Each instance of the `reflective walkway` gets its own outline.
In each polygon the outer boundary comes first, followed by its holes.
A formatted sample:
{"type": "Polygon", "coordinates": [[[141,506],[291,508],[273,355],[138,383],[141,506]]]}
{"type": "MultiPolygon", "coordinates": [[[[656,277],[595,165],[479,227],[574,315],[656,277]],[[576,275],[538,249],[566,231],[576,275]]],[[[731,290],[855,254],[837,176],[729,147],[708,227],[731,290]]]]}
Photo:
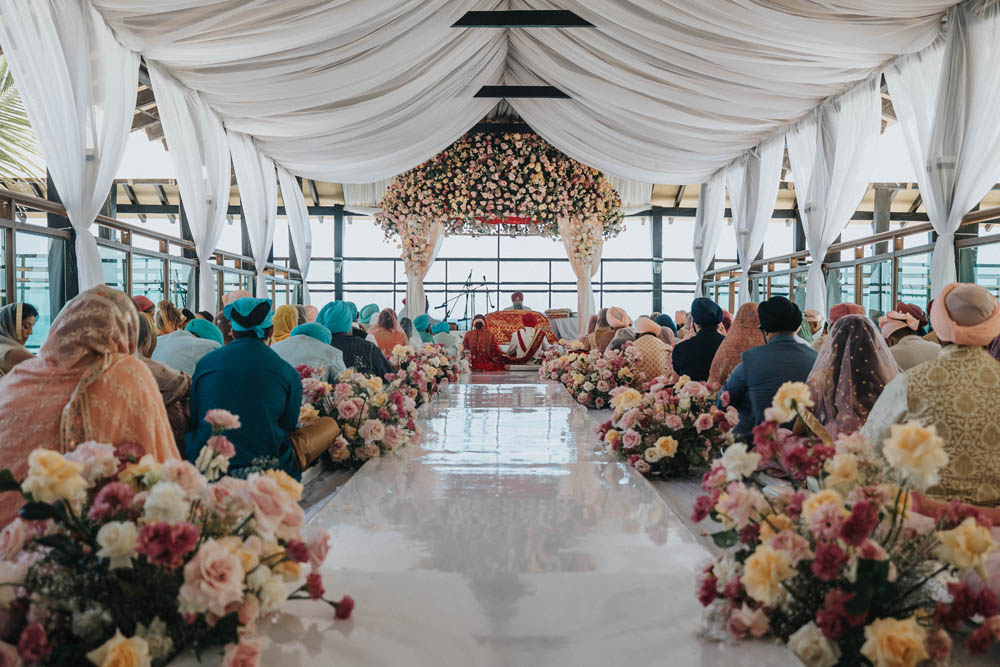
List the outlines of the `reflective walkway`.
{"type": "Polygon", "coordinates": [[[351,621],[333,623],[325,605],[298,603],[266,630],[272,642],[263,659],[265,665],[440,665],[453,666],[616,665],[795,665],[787,650],[763,643],[714,644],[695,637],[702,611],[694,595],[696,570],[709,556],[645,480],[593,451],[595,421],[557,385],[536,384],[531,376],[473,376],[473,384],[455,386],[429,410],[422,444],[391,458],[370,462],[313,516],[310,523],[327,526],[333,537],[324,575],[329,594],[350,593],[358,603],[351,621]]]}

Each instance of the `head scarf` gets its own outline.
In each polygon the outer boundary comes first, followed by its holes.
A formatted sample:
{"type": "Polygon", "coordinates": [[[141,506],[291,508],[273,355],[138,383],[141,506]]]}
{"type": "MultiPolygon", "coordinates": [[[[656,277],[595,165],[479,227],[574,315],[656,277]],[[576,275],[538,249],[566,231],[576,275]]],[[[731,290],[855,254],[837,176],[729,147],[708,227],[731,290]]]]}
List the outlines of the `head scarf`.
{"type": "Polygon", "coordinates": [[[829,313],[829,320],[831,325],[843,316],[851,314],[856,315],[865,315],[865,311],[863,307],[857,304],[851,303],[841,303],[830,308],[829,313]]]}
{"type": "Polygon", "coordinates": [[[23,347],[25,342],[22,338],[23,318],[23,304],[20,302],[9,304],[0,308],[0,361],[9,349],[23,347]]]}
{"type": "Polygon", "coordinates": [[[370,323],[373,316],[377,316],[380,309],[376,304],[372,303],[363,307],[360,311],[359,318],[362,323],[370,323]]]}
{"type": "Polygon", "coordinates": [[[724,328],[727,333],[729,332],[732,326],[733,322],[733,316],[728,310],[722,309],[722,324],[724,328]]]}
{"type": "Polygon", "coordinates": [[[917,305],[900,301],[896,305],[894,310],[901,313],[909,315],[916,319],[920,327],[926,327],[929,323],[927,314],[917,305]]]}
{"type": "Polygon", "coordinates": [[[399,320],[399,327],[408,338],[412,336],[414,331],[413,323],[411,319],[406,317],[404,317],[399,320]]]}
{"type": "Polygon", "coordinates": [[[676,336],[674,331],[670,328],[666,326],[660,326],[660,330],[658,334],[659,338],[665,343],[672,348],[676,343],[676,336]]]}
{"type": "Polygon", "coordinates": [[[656,323],[662,327],[666,327],[670,329],[675,335],[677,331],[677,327],[673,320],[669,315],[664,313],[660,315],[655,319],[656,323]]]}
{"type": "Polygon", "coordinates": [[[138,353],[146,359],[150,358],[156,347],[157,341],[157,335],[155,325],[152,317],[149,313],[143,312],[140,315],[140,329],[138,347],[138,353]]]}
{"type": "Polygon", "coordinates": [[[758,305],[758,315],[762,329],[769,333],[790,331],[794,332],[798,330],[802,321],[802,315],[797,305],[782,296],[774,296],[758,305]]]}
{"type": "Polygon", "coordinates": [[[661,327],[648,317],[638,317],[635,322],[636,335],[645,334],[650,334],[657,335],[661,327]]]}
{"type": "Polygon", "coordinates": [[[894,310],[879,318],[878,324],[881,330],[881,335],[887,340],[895,333],[903,329],[908,329],[917,334],[920,324],[919,320],[911,314],[894,310]]]}
{"type": "Polygon", "coordinates": [[[990,344],[1000,333],[1000,304],[994,296],[978,285],[962,283],[953,283],[946,286],[937,296],[930,315],[933,328],[942,342],[951,342],[955,344],[984,347],[990,344]]]}
{"type": "Polygon", "coordinates": [[[760,331],[760,321],[758,317],[758,307],[756,303],[749,302],[741,305],[736,314],[732,327],[717,350],[711,365],[709,381],[724,384],[732,372],[741,361],[741,356],[746,350],[765,344],[764,336],[760,331]]]}
{"type": "Polygon", "coordinates": [[[534,313],[529,311],[523,314],[521,318],[523,327],[528,328],[534,328],[538,323],[538,318],[534,313]]]}
{"type": "Polygon", "coordinates": [[[704,297],[699,297],[692,302],[691,311],[691,318],[693,322],[703,328],[715,328],[723,319],[723,310],[716,303],[709,299],[704,297]]]}
{"type": "Polygon", "coordinates": [[[863,426],[874,404],[888,382],[901,372],[887,345],[872,321],[862,315],[848,315],[840,318],[831,327],[807,381],[815,404],[813,411],[818,420],[825,426],[834,439],[839,434],[851,434],[863,426]]]}
{"type": "Polygon", "coordinates": [[[278,342],[287,339],[290,335],[292,329],[297,326],[298,316],[296,308],[290,305],[282,305],[277,308],[274,313],[273,320],[274,329],[273,336],[273,341],[278,342]]]}
{"type": "Polygon", "coordinates": [[[221,331],[214,323],[199,318],[188,323],[185,330],[200,338],[215,341],[222,345],[224,344],[224,339],[221,331]]]}
{"type": "Polygon", "coordinates": [[[308,336],[326,344],[330,344],[332,337],[330,330],[320,324],[313,322],[298,325],[292,329],[290,335],[291,337],[300,336],[308,336]]]}
{"type": "Polygon", "coordinates": [[[450,331],[450,325],[447,321],[442,321],[435,324],[432,328],[432,333],[436,334],[441,333],[446,333],[450,331]]]}
{"type": "Polygon", "coordinates": [[[631,326],[632,321],[624,310],[618,307],[612,307],[607,310],[607,319],[610,326],[615,329],[631,326]]]}
{"type": "Polygon", "coordinates": [[[315,306],[310,304],[305,306],[306,314],[306,322],[315,322],[319,313],[319,309],[315,306]]]}
{"type": "Polygon", "coordinates": [[[294,305],[297,313],[297,325],[304,324],[308,322],[308,313],[307,306],[301,305],[294,305]]]}
{"type": "Polygon", "coordinates": [[[155,304],[150,299],[143,295],[137,295],[131,298],[140,312],[148,312],[155,311],[155,304]]]}
{"type": "Polygon", "coordinates": [[[473,317],[472,324],[474,329],[480,329],[485,328],[486,322],[485,317],[480,314],[473,317]]]}
{"type": "Polygon", "coordinates": [[[228,293],[224,295],[222,301],[224,307],[235,302],[240,299],[253,297],[248,291],[240,289],[228,293]]]}
{"type": "Polygon", "coordinates": [[[230,320],[233,332],[254,332],[258,339],[263,339],[266,334],[266,330],[273,325],[273,313],[272,302],[268,299],[261,299],[249,297],[244,297],[224,307],[224,315],[230,320]]]}
{"type": "Polygon", "coordinates": [[[418,332],[425,332],[428,327],[430,323],[430,317],[426,314],[422,314],[418,316],[413,320],[414,326],[418,332]]]}
{"type": "Polygon", "coordinates": [[[340,334],[351,332],[353,318],[354,314],[354,310],[349,302],[339,301],[335,301],[325,305],[318,315],[317,322],[324,326],[333,334],[340,334]]]}

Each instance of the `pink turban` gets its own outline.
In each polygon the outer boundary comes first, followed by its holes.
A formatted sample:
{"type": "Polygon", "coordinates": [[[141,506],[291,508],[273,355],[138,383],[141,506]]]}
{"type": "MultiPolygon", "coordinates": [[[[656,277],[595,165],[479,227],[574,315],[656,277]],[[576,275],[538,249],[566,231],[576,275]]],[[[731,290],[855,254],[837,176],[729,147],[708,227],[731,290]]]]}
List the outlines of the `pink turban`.
{"type": "Polygon", "coordinates": [[[865,315],[864,307],[853,303],[842,303],[831,307],[829,312],[831,324],[841,317],[851,314],[856,315],[865,315]]]}
{"type": "Polygon", "coordinates": [[[1000,302],[985,289],[977,285],[965,283],[953,283],[948,285],[938,294],[930,315],[933,328],[942,342],[950,342],[960,345],[984,347],[990,344],[1000,333],[1000,302]]]}
{"type": "Polygon", "coordinates": [[[807,321],[819,324],[823,321],[823,317],[814,309],[808,309],[803,312],[803,316],[807,321]]]}
{"type": "Polygon", "coordinates": [[[319,310],[316,306],[310,305],[305,305],[306,313],[306,318],[307,322],[315,322],[317,318],[319,310]]]}
{"type": "Polygon", "coordinates": [[[617,329],[629,326],[633,323],[625,311],[619,307],[610,307],[607,312],[607,320],[611,327],[617,329]]]}
{"type": "Polygon", "coordinates": [[[911,314],[897,311],[894,310],[879,318],[879,324],[883,338],[887,339],[895,333],[904,328],[908,328],[915,332],[920,328],[920,321],[911,314]]]}
{"type": "Polygon", "coordinates": [[[223,302],[223,306],[229,305],[242,298],[248,298],[253,296],[248,291],[244,290],[235,290],[224,295],[222,300],[223,302]]]}
{"type": "Polygon", "coordinates": [[[658,335],[661,327],[648,317],[640,317],[636,319],[635,324],[636,334],[642,334],[646,333],[658,335]]]}

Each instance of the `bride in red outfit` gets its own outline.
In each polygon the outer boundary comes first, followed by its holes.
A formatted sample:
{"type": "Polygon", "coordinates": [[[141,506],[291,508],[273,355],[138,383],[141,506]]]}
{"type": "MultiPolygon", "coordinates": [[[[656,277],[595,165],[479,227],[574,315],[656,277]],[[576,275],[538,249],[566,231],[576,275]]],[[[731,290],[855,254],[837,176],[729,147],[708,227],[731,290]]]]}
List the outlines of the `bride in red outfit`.
{"type": "Polygon", "coordinates": [[[486,322],[484,316],[478,314],[473,320],[473,329],[466,334],[463,341],[463,346],[471,355],[470,365],[472,371],[501,371],[507,368],[497,341],[493,334],[486,327],[486,322]]]}

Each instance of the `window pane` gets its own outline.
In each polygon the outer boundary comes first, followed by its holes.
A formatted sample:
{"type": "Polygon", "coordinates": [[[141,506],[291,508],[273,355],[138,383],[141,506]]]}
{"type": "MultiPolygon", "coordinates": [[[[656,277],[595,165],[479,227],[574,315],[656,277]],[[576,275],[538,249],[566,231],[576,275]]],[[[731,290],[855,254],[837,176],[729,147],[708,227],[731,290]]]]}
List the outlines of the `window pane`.
{"type": "Polygon", "coordinates": [[[171,260],[170,267],[170,299],[173,304],[179,308],[186,307],[190,304],[193,304],[193,296],[195,292],[195,274],[194,267],[190,265],[177,262],[171,260]]]}
{"type": "Polygon", "coordinates": [[[55,315],[53,302],[56,296],[50,293],[50,281],[58,275],[58,267],[62,266],[62,260],[66,241],[18,231],[15,235],[15,247],[16,251],[15,264],[16,286],[14,301],[30,303],[36,307],[39,313],[33,332],[26,343],[27,348],[35,350],[40,347],[46,338],[52,319],[55,315]]]}
{"type": "Polygon", "coordinates": [[[892,309],[894,305],[891,301],[892,279],[891,273],[892,265],[891,261],[882,261],[868,264],[862,265],[863,287],[863,304],[870,316],[879,316],[892,309]]]}
{"type": "MultiPolygon", "coordinates": [[[[931,253],[902,257],[898,261],[898,277],[899,301],[916,304],[926,311],[926,306],[930,298],[930,269],[931,253]]],[[[976,282],[981,285],[985,285],[976,275],[976,282]]],[[[973,249],[961,249],[964,251],[973,249]]]]}
{"type": "Polygon", "coordinates": [[[132,266],[132,296],[143,295],[150,299],[154,304],[164,299],[164,260],[146,257],[133,253],[132,266]]]}
{"type": "Polygon", "coordinates": [[[126,291],[126,271],[127,265],[126,252],[103,246],[99,246],[99,250],[102,260],[103,275],[105,284],[120,290],[126,291]]]}

